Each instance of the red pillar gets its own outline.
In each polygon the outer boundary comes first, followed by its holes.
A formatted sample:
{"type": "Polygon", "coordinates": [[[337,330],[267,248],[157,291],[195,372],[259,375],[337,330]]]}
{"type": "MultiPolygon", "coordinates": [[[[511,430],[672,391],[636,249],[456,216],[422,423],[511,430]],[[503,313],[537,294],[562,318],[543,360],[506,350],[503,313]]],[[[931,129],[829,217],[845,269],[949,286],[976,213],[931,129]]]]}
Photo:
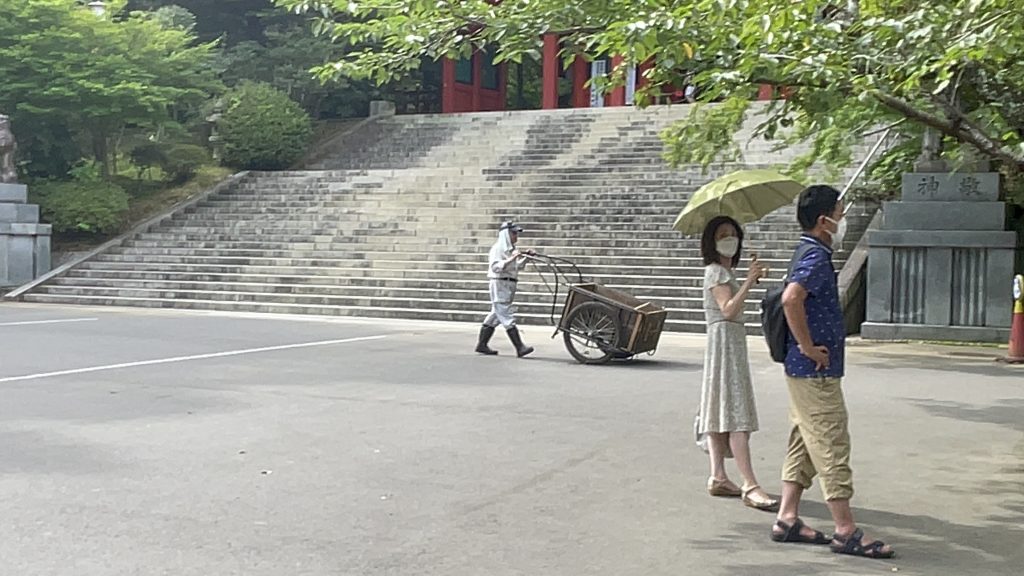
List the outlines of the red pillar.
{"type": "Polygon", "coordinates": [[[499,101],[498,110],[505,110],[507,106],[508,70],[508,62],[503,62],[498,66],[499,82],[498,88],[499,94],[499,101]]]}
{"type": "Polygon", "coordinates": [[[473,70],[472,99],[472,112],[481,111],[482,71],[482,52],[478,51],[473,53],[471,63],[473,70]]]}
{"type": "Polygon", "coordinates": [[[543,36],[542,83],[542,109],[554,109],[558,108],[558,87],[559,59],[558,55],[559,49],[559,43],[557,34],[548,33],[543,36]]]}
{"type": "MultiPolygon", "coordinates": [[[[617,86],[611,90],[608,96],[607,105],[610,106],[625,106],[625,86],[617,86]]],[[[623,58],[620,56],[613,56],[611,60],[611,68],[610,73],[612,72],[621,66],[623,62],[623,58]]]]}
{"type": "MultiPolygon", "coordinates": [[[[650,58],[639,65],[638,70],[637,93],[634,97],[635,103],[640,103],[639,93],[648,87],[651,82],[647,76],[647,71],[655,68],[655,62],[654,58],[650,58]]],[[[657,93],[653,94],[647,94],[644,104],[659,104],[660,100],[657,93]]]]}
{"type": "Polygon", "coordinates": [[[442,113],[455,113],[455,61],[447,57],[442,59],[442,113]]]}
{"type": "Polygon", "coordinates": [[[641,64],[638,69],[639,79],[638,77],[637,88],[639,89],[647,86],[650,82],[646,75],[646,72],[655,67],[655,62],[652,57],[641,64]]]}
{"type": "Polygon", "coordinates": [[[761,84],[758,91],[757,100],[761,101],[768,100],[772,100],[774,97],[774,90],[772,86],[768,84],[761,84]]]}
{"type": "Polygon", "coordinates": [[[587,76],[589,67],[587,60],[578,54],[572,64],[572,106],[575,108],[585,108],[589,107],[590,101],[589,91],[586,87],[587,76]]]}

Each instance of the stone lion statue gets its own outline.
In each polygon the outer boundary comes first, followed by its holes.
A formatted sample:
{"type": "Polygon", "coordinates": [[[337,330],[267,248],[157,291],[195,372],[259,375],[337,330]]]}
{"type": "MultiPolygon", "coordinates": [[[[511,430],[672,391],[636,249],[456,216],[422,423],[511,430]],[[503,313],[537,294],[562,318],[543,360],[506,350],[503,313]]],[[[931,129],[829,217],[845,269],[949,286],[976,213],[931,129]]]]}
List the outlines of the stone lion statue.
{"type": "Polygon", "coordinates": [[[15,183],[17,180],[17,174],[15,162],[15,153],[17,149],[17,144],[10,125],[10,120],[8,116],[0,114],[0,183],[15,183]]]}

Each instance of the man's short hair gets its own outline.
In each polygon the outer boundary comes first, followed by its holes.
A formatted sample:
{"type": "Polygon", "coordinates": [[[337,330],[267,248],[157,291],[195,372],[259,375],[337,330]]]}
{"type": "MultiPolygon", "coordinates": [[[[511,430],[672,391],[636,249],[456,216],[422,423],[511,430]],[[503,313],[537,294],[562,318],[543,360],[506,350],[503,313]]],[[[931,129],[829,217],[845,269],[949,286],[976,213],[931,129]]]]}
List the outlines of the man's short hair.
{"type": "Polygon", "coordinates": [[[840,192],[833,187],[826,185],[813,185],[808,187],[800,194],[797,206],[797,216],[799,224],[804,231],[809,231],[816,227],[819,216],[831,217],[839,200],[840,192]]]}

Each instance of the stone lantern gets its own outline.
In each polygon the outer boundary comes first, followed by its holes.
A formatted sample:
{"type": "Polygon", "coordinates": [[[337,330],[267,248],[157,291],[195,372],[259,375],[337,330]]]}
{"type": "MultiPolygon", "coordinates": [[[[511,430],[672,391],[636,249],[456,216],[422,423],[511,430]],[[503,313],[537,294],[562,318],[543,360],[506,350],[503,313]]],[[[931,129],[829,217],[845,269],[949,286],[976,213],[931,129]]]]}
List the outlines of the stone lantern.
{"type": "Polygon", "coordinates": [[[210,133],[208,140],[212,151],[212,155],[215,160],[220,160],[222,156],[223,141],[218,131],[218,124],[223,115],[224,109],[224,103],[223,99],[217,99],[214,104],[212,113],[205,118],[210,127],[210,133]]]}

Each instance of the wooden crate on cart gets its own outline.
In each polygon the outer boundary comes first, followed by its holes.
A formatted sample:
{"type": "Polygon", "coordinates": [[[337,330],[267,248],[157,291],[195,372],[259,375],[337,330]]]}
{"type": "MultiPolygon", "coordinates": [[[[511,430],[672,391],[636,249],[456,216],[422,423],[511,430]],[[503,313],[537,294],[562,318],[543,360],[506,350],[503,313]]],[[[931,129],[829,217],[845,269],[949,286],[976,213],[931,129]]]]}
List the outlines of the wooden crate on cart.
{"type": "Polygon", "coordinates": [[[613,358],[626,358],[639,354],[656,350],[667,315],[663,308],[648,302],[644,302],[629,294],[591,282],[570,285],[568,294],[557,329],[563,332],[567,348],[576,360],[582,363],[604,363],[613,358]]]}

